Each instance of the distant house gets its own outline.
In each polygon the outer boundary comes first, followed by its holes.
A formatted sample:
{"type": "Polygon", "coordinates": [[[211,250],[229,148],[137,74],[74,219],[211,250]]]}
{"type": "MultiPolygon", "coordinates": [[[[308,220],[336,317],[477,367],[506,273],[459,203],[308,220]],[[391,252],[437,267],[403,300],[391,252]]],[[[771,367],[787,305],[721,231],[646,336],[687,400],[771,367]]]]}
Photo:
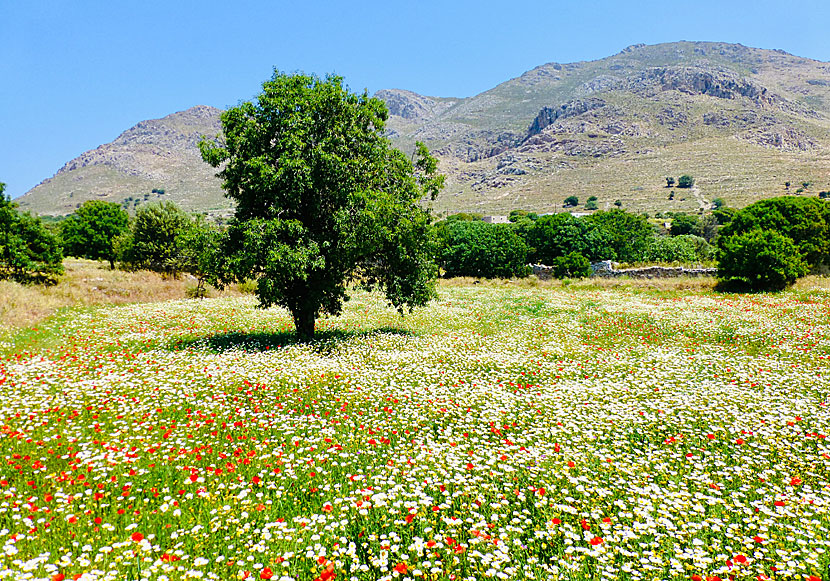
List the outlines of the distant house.
{"type": "Polygon", "coordinates": [[[485,222],[493,224],[509,223],[508,216],[485,216],[481,219],[485,222]]]}

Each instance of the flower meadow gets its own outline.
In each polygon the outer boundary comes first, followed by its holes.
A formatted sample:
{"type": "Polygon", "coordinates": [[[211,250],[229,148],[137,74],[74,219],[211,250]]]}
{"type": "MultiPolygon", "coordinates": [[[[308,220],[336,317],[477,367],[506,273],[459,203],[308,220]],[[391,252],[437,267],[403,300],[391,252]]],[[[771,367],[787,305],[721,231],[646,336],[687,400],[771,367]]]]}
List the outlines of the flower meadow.
{"type": "Polygon", "coordinates": [[[830,413],[829,409],[830,293],[824,290],[748,295],[581,288],[441,288],[439,301],[402,319],[375,294],[354,293],[341,317],[319,321],[319,341],[297,344],[286,311],[257,309],[251,297],[69,310],[0,343],[0,579],[68,580],[183,579],[363,580],[594,579],[778,579],[827,580],[830,561],[830,413]]]}

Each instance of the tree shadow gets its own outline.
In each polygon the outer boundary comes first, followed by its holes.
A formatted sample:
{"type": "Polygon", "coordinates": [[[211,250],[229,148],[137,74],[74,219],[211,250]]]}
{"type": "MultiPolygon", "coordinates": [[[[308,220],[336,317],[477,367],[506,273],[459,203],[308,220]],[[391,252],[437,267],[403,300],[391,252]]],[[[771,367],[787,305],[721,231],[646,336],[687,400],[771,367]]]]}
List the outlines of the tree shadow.
{"type": "Polygon", "coordinates": [[[217,353],[232,351],[239,351],[250,353],[278,350],[297,345],[309,345],[313,351],[321,353],[331,352],[341,344],[349,340],[387,334],[403,336],[416,336],[412,331],[395,327],[385,326],[369,330],[351,330],[329,329],[317,331],[311,341],[301,341],[295,331],[255,332],[228,332],[205,337],[184,338],[169,345],[168,350],[205,350],[217,353]]]}

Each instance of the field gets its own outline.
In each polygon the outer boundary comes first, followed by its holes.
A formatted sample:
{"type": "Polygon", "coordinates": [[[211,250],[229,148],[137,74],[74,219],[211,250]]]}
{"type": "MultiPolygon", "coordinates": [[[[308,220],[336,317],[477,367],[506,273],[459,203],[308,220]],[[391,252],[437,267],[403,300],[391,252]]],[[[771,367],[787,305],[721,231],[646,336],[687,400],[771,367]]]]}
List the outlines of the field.
{"type": "Polygon", "coordinates": [[[830,289],[805,287],[778,295],[718,295],[709,290],[651,290],[632,286],[441,286],[439,301],[402,319],[376,295],[355,293],[340,318],[321,320],[319,341],[298,345],[285,311],[256,309],[252,296],[113,306],[74,307],[0,339],[0,458],[0,579],[258,579],[323,581],[329,579],[778,579],[827,580],[830,563],[830,427],[828,365],[830,354],[830,289]]]}

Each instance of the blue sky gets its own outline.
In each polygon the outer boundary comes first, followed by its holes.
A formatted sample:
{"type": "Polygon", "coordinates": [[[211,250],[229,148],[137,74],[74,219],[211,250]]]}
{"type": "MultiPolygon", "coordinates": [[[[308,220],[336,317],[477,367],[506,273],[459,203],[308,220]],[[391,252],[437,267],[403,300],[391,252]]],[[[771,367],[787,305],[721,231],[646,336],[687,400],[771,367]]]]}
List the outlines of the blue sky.
{"type": "Polygon", "coordinates": [[[402,88],[429,95],[462,97],[477,94],[542,63],[602,59],[632,44],[695,40],[734,42],[761,48],[779,48],[800,56],[830,62],[830,4],[826,0],[657,2],[559,1],[512,0],[508,2],[458,1],[379,2],[372,0],[341,2],[238,0],[164,1],[0,0],[0,180],[7,183],[7,193],[15,198],[53,174],[67,161],[110,140],[140,120],[160,117],[201,103],[224,108],[252,98],[273,70],[341,74],[354,91],[402,88]]]}

